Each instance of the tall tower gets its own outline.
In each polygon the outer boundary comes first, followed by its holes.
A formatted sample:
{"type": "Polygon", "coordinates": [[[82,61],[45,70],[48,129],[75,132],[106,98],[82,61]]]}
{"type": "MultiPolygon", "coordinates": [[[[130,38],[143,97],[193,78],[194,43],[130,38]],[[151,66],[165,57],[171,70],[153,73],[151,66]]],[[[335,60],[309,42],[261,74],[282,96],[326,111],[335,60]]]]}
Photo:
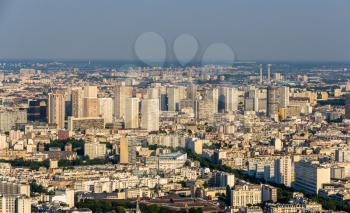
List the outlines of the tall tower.
{"type": "Polygon", "coordinates": [[[104,118],[105,123],[112,123],[113,121],[113,99],[111,98],[99,98],[99,113],[102,118],[104,118]]]}
{"type": "Polygon", "coordinates": [[[63,129],[64,127],[65,107],[65,99],[63,94],[55,93],[49,93],[48,115],[48,123],[51,124],[56,124],[58,129],[63,129]]]}
{"type": "Polygon", "coordinates": [[[278,88],[276,87],[269,86],[267,89],[267,109],[266,107],[267,112],[267,116],[271,118],[276,119],[278,118],[278,111],[279,103],[278,92],[278,88]]]}
{"type": "Polygon", "coordinates": [[[268,77],[267,75],[268,79],[268,82],[272,81],[271,80],[271,64],[268,64],[268,77]]]}
{"type": "Polygon", "coordinates": [[[276,182],[284,185],[290,187],[292,182],[292,161],[290,157],[288,156],[286,156],[279,159],[276,159],[274,163],[275,163],[275,174],[276,182]]]}
{"type": "Polygon", "coordinates": [[[126,108],[127,110],[125,112],[125,128],[139,128],[139,99],[137,98],[127,98],[126,101],[126,108]]]}
{"type": "Polygon", "coordinates": [[[142,100],[141,105],[141,128],[145,129],[148,131],[158,131],[159,129],[159,99],[154,99],[156,98],[152,99],[146,99],[142,100]]]}
{"type": "Polygon", "coordinates": [[[263,83],[263,66],[264,65],[260,64],[260,83],[263,83]]]}
{"type": "Polygon", "coordinates": [[[114,114],[115,118],[120,118],[125,116],[126,106],[126,99],[132,97],[132,92],[133,88],[132,87],[128,87],[123,85],[120,85],[116,87],[114,93],[114,114]]]}
{"type": "Polygon", "coordinates": [[[83,110],[84,108],[83,103],[83,99],[84,93],[81,87],[76,88],[72,89],[71,93],[72,105],[72,116],[78,118],[83,117],[83,110]]]}
{"type": "Polygon", "coordinates": [[[120,138],[120,149],[119,153],[120,157],[120,163],[123,164],[128,164],[129,162],[128,158],[129,160],[128,152],[129,154],[128,145],[129,147],[128,143],[128,139],[124,136],[120,138]]]}

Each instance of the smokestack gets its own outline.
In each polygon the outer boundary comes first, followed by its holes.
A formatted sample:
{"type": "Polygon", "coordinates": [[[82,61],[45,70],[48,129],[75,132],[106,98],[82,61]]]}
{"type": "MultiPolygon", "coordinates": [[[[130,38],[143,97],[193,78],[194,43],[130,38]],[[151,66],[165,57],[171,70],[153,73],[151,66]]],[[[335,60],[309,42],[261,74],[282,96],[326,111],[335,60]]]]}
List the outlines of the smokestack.
{"type": "Polygon", "coordinates": [[[263,66],[264,65],[260,64],[260,83],[264,82],[263,81],[263,66]]]}
{"type": "Polygon", "coordinates": [[[270,79],[271,75],[271,64],[268,64],[268,82],[270,82],[271,78],[270,79]]]}

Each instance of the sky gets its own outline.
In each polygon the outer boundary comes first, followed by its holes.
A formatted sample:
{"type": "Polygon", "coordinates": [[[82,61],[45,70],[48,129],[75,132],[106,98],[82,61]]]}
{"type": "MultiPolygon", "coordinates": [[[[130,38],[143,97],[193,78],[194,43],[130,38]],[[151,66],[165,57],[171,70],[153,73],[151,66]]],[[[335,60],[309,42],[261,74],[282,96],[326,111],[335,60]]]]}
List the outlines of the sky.
{"type": "MultiPolygon", "coordinates": [[[[197,40],[198,45],[184,45],[180,52],[196,52],[195,58],[199,59],[205,55],[205,50],[212,45],[218,43],[223,44],[232,49],[237,60],[288,61],[341,61],[346,62],[350,61],[350,16],[348,12],[350,7],[350,0],[220,0],[216,1],[210,0],[0,0],[0,58],[7,59],[95,59],[118,60],[135,60],[139,55],[137,51],[141,48],[144,54],[148,54],[152,59],[163,58],[158,52],[166,53],[166,61],[176,58],[173,47],[176,39],[183,34],[189,35],[197,40]],[[146,45],[135,47],[139,37],[148,32],[159,35],[146,45]],[[199,46],[197,51],[186,49],[199,46]]],[[[213,54],[220,58],[224,51],[217,50],[213,54]]]]}

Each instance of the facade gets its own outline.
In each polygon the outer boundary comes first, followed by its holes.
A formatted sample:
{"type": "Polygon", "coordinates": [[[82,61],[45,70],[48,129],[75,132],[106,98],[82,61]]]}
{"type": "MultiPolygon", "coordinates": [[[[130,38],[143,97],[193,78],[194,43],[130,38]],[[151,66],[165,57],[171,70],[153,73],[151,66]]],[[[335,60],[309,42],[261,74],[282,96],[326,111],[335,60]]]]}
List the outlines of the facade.
{"type": "Polygon", "coordinates": [[[279,159],[275,160],[274,170],[275,172],[275,181],[276,183],[285,185],[290,187],[292,183],[292,172],[293,174],[292,160],[288,155],[287,157],[283,157],[279,159]]]}
{"type": "Polygon", "coordinates": [[[253,205],[260,204],[262,200],[261,197],[261,190],[260,185],[257,185],[246,184],[242,185],[236,185],[232,191],[231,189],[231,201],[230,205],[234,207],[245,207],[248,205],[253,205]]]}
{"type": "Polygon", "coordinates": [[[100,143],[85,143],[84,146],[84,153],[86,157],[87,155],[90,159],[101,158],[105,158],[106,154],[106,144],[100,143]]]}
{"type": "Polygon", "coordinates": [[[111,98],[99,98],[99,111],[100,117],[104,118],[105,123],[113,123],[113,99],[111,98]]]}
{"type": "Polygon", "coordinates": [[[158,131],[159,129],[159,118],[160,114],[159,105],[159,99],[143,99],[141,103],[141,127],[142,129],[146,129],[148,131],[158,131]]]}
{"type": "Polygon", "coordinates": [[[330,168],[322,167],[321,166],[317,164],[313,164],[312,162],[300,161],[295,163],[295,182],[293,186],[295,189],[303,191],[309,194],[318,194],[319,189],[321,189],[323,184],[331,183],[330,182],[330,168]]]}
{"type": "Polygon", "coordinates": [[[278,92],[278,88],[276,87],[268,87],[267,90],[267,116],[273,119],[277,119],[278,117],[279,101],[278,92]]]}
{"type": "Polygon", "coordinates": [[[64,94],[56,93],[50,93],[49,95],[48,114],[48,123],[57,125],[57,128],[62,129],[64,128],[65,114],[65,101],[64,94]]]}
{"type": "Polygon", "coordinates": [[[114,114],[115,118],[121,118],[125,116],[126,110],[126,102],[127,98],[131,98],[133,89],[134,88],[122,85],[118,85],[120,86],[116,86],[114,94],[114,114]]]}
{"type": "Polygon", "coordinates": [[[80,118],[70,117],[68,119],[68,130],[72,131],[76,131],[78,130],[83,131],[89,129],[104,129],[105,124],[104,119],[105,118],[97,117],[84,117],[80,118]]]}
{"type": "Polygon", "coordinates": [[[230,188],[234,187],[235,183],[235,178],[234,174],[231,174],[223,172],[217,172],[214,174],[214,178],[215,186],[218,187],[224,187],[229,186],[230,188]]]}
{"type": "Polygon", "coordinates": [[[10,130],[15,128],[17,124],[23,124],[27,123],[27,110],[22,108],[7,108],[0,110],[0,130],[5,131],[10,131],[10,130]]]}
{"type": "Polygon", "coordinates": [[[33,100],[28,100],[28,104],[27,117],[28,122],[47,122],[48,101],[47,99],[46,99],[31,99],[33,100]]]}
{"type": "Polygon", "coordinates": [[[83,100],[84,109],[83,112],[83,117],[99,117],[100,115],[100,106],[99,99],[94,97],[85,97],[83,100]]]}
{"type": "Polygon", "coordinates": [[[138,128],[139,128],[139,99],[137,98],[127,98],[126,101],[125,121],[125,128],[129,129],[138,128]]]}
{"type": "Polygon", "coordinates": [[[120,140],[120,149],[119,153],[120,157],[120,162],[121,164],[125,164],[129,163],[129,152],[128,145],[129,147],[128,140],[126,137],[122,137],[120,140]]]}
{"type": "Polygon", "coordinates": [[[84,96],[84,92],[82,88],[80,87],[76,88],[73,88],[71,92],[72,110],[72,116],[76,118],[78,118],[83,117],[84,101],[83,103],[84,96]]]}

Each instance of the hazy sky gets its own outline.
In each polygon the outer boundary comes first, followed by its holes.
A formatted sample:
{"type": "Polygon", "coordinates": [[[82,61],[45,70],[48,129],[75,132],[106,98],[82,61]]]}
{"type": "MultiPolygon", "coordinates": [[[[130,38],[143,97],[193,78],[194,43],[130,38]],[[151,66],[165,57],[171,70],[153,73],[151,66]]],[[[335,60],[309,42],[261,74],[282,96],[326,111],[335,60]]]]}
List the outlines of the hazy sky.
{"type": "Polygon", "coordinates": [[[212,0],[39,0],[0,0],[0,58],[48,58],[81,59],[134,59],[134,44],[139,35],[145,32],[156,32],[164,38],[167,46],[168,60],[173,57],[171,48],[176,37],[184,33],[191,34],[199,41],[199,57],[210,44],[219,42],[229,45],[235,52],[237,59],[244,60],[262,60],[311,61],[350,61],[350,0],[212,0]]]}

